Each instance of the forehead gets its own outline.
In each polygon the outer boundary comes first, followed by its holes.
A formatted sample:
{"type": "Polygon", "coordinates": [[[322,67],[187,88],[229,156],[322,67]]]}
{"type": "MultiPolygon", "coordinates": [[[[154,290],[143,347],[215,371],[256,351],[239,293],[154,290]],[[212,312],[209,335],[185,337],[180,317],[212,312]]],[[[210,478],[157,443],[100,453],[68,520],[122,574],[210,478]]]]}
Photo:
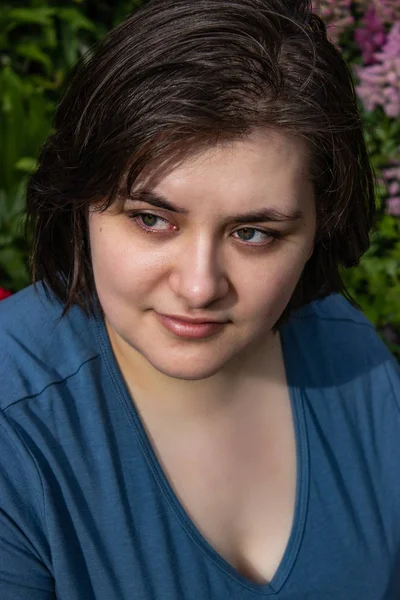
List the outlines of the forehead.
{"type": "Polygon", "coordinates": [[[305,196],[309,196],[312,188],[310,177],[308,146],[305,141],[299,138],[285,134],[267,130],[256,130],[246,137],[238,140],[226,141],[192,153],[183,158],[176,164],[155,177],[140,178],[133,189],[149,188],[178,203],[183,206],[202,207],[209,205],[240,208],[242,204],[265,201],[276,203],[280,201],[297,205],[305,196]]]}

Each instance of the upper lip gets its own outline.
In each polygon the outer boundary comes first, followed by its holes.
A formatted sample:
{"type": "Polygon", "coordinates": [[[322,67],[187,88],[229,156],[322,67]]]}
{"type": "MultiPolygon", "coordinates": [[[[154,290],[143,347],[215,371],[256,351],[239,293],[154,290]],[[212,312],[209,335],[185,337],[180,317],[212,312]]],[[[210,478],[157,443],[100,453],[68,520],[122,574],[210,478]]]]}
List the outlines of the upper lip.
{"type": "Polygon", "coordinates": [[[203,317],[199,318],[199,317],[196,318],[178,315],[162,314],[161,312],[160,315],[172,319],[194,324],[215,323],[225,323],[228,321],[225,319],[217,319],[209,317],[203,317]]]}

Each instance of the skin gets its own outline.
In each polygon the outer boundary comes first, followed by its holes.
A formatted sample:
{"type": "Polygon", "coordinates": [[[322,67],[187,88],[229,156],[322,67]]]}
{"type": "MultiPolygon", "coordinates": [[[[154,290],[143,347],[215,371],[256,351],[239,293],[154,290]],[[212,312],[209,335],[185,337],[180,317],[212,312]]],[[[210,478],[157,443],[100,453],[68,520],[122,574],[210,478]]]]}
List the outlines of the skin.
{"type": "Polygon", "coordinates": [[[249,379],[273,379],[282,359],[279,336],[271,330],[288,303],[306,263],[312,255],[316,228],[315,203],[312,184],[308,176],[307,153],[304,141],[276,132],[255,130],[247,138],[216,146],[190,157],[168,172],[151,187],[145,180],[137,182],[133,192],[146,189],[186,212],[178,213],[155,207],[144,201],[128,200],[103,212],[92,211],[88,220],[95,282],[115,356],[131,391],[157,398],[159,403],[167,398],[181,410],[180,399],[199,396],[215,404],[227,397],[227,390],[241,390],[249,379]],[[157,317],[157,313],[227,321],[216,334],[200,340],[181,338],[166,330],[157,317]],[[279,222],[229,222],[232,216],[267,208],[294,213],[301,210],[301,218],[279,222]],[[280,238],[271,237],[268,231],[279,232],[280,238]]]}
{"type": "Polygon", "coordinates": [[[247,138],[215,147],[189,157],[159,177],[137,182],[131,197],[103,213],[92,211],[89,221],[94,277],[112,348],[144,426],[164,472],[186,512],[212,547],[240,573],[258,583],[270,581],[279,565],[289,537],[294,514],[296,483],[296,452],[292,414],[279,333],[273,333],[273,327],[287,305],[314,247],[316,220],[313,187],[308,176],[307,151],[301,140],[257,129],[247,138]],[[157,313],[228,321],[218,332],[201,340],[178,337],[159,323],[157,313]],[[232,216],[268,209],[295,213],[301,211],[302,217],[291,221],[232,222],[232,216]],[[155,193],[185,212],[156,208],[142,199],[154,199],[155,193]],[[138,194],[144,188],[154,196],[138,194]],[[276,239],[268,231],[282,234],[276,239]]]}

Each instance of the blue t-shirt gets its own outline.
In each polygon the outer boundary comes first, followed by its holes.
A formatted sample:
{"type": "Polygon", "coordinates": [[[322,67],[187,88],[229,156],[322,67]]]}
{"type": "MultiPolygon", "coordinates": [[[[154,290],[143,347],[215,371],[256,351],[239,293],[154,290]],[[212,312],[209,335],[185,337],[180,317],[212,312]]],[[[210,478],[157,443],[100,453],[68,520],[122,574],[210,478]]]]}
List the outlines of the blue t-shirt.
{"type": "Polygon", "coordinates": [[[157,459],[114,359],[102,317],[88,318],[76,306],[60,321],[62,306],[31,287],[0,303],[0,600],[257,600],[270,596],[282,600],[398,600],[400,596],[400,377],[398,366],[369,322],[339,294],[304,307],[282,329],[283,349],[294,417],[297,451],[297,493],[294,520],[289,542],[279,567],[270,584],[258,585],[238,574],[204,539],[178,500],[157,459]]]}

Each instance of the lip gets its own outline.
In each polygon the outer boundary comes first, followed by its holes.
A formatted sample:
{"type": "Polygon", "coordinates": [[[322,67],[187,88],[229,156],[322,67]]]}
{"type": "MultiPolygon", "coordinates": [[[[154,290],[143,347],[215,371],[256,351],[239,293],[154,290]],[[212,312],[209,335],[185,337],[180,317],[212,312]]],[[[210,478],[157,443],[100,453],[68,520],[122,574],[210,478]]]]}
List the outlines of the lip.
{"type": "Polygon", "coordinates": [[[202,318],[193,318],[177,315],[171,315],[158,313],[162,316],[173,320],[178,321],[185,323],[195,324],[216,323],[222,324],[227,322],[226,320],[222,320],[212,319],[206,317],[202,318]]]}
{"type": "Polygon", "coordinates": [[[200,339],[210,337],[221,331],[228,322],[229,321],[224,321],[208,320],[196,318],[196,319],[172,315],[167,315],[156,313],[158,319],[167,330],[177,336],[194,339],[200,339]]]}

